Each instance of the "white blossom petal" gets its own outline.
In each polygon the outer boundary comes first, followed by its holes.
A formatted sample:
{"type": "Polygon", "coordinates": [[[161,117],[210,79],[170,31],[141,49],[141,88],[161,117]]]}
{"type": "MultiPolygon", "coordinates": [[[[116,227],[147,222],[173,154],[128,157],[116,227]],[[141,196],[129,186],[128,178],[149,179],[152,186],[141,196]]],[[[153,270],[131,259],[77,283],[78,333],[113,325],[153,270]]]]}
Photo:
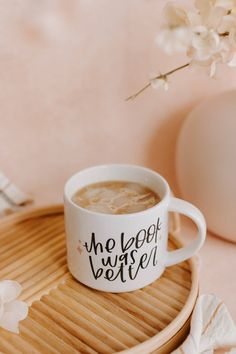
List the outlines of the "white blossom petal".
{"type": "Polygon", "coordinates": [[[19,333],[19,321],[20,321],[26,318],[28,313],[28,308],[27,304],[22,301],[13,301],[4,305],[4,312],[0,319],[0,327],[1,327],[7,330],[15,333],[19,333]]]}
{"type": "Polygon", "coordinates": [[[234,53],[232,59],[228,62],[228,66],[231,67],[236,67],[236,53],[234,53]]]}
{"type": "Polygon", "coordinates": [[[220,61],[218,57],[216,56],[213,60],[199,61],[194,61],[196,60],[191,61],[190,66],[198,75],[202,75],[202,74],[210,76],[212,78],[214,78],[217,72],[217,66],[220,61]]]}
{"type": "Polygon", "coordinates": [[[167,81],[164,83],[164,87],[163,87],[166,92],[169,88],[169,85],[167,81]]]}
{"type": "Polygon", "coordinates": [[[233,51],[235,51],[236,47],[236,17],[235,19],[235,27],[233,28],[231,28],[228,38],[229,51],[230,53],[230,49],[233,51]]]}
{"type": "Polygon", "coordinates": [[[233,29],[235,29],[236,25],[236,18],[235,14],[228,14],[230,15],[223,16],[222,20],[218,27],[218,33],[225,33],[229,32],[233,29]]]}
{"type": "Polygon", "coordinates": [[[188,19],[187,13],[184,8],[171,4],[173,3],[168,3],[165,8],[164,11],[167,24],[170,28],[173,28],[181,26],[186,26],[189,24],[188,19]]]}
{"type": "Polygon", "coordinates": [[[22,288],[20,284],[18,282],[10,280],[2,280],[4,281],[0,281],[0,298],[3,303],[11,302],[12,301],[18,297],[20,295],[22,288]]]}
{"type": "Polygon", "coordinates": [[[211,0],[196,0],[195,2],[195,6],[197,10],[199,10],[200,13],[208,14],[211,8],[211,0]]]}
{"type": "Polygon", "coordinates": [[[4,312],[9,313],[9,312],[14,313],[15,317],[18,321],[22,320],[26,318],[28,314],[28,306],[25,302],[18,300],[16,300],[9,303],[6,303],[4,306],[4,312]]]}
{"type": "Polygon", "coordinates": [[[225,14],[226,16],[226,12],[227,13],[225,9],[220,7],[215,7],[214,9],[213,7],[209,14],[207,19],[206,23],[208,27],[208,28],[212,29],[217,30],[221,23],[225,14]]]}
{"type": "Polygon", "coordinates": [[[19,321],[15,318],[14,313],[4,313],[0,320],[0,327],[2,327],[2,328],[12,332],[15,333],[19,333],[19,321]]]}
{"type": "Polygon", "coordinates": [[[225,354],[236,354],[236,348],[232,348],[231,350],[226,352],[225,354]]]}
{"type": "Polygon", "coordinates": [[[183,52],[187,49],[191,42],[192,34],[190,30],[188,28],[184,27],[177,27],[179,28],[171,29],[165,28],[160,31],[156,39],[156,41],[160,48],[161,48],[168,54],[172,54],[175,52],[183,52]]]}
{"type": "Polygon", "coordinates": [[[0,299],[0,320],[4,312],[4,306],[2,301],[0,299]]]}
{"type": "Polygon", "coordinates": [[[151,84],[152,88],[157,89],[161,88],[165,90],[166,91],[168,90],[169,86],[167,79],[164,75],[162,78],[152,79],[151,80],[151,84]]]}
{"type": "Polygon", "coordinates": [[[236,6],[236,4],[235,0],[215,0],[215,5],[216,7],[220,7],[225,9],[230,10],[236,6]]]}
{"type": "Polygon", "coordinates": [[[188,17],[188,19],[192,28],[202,25],[202,19],[200,15],[200,14],[195,11],[189,11],[187,15],[188,17]]]}
{"type": "Polygon", "coordinates": [[[194,29],[195,34],[194,34],[192,42],[192,46],[194,49],[194,51],[192,51],[193,58],[196,60],[204,61],[208,59],[218,51],[220,50],[220,38],[218,34],[213,30],[209,30],[205,27],[203,26],[199,26],[194,29]]]}
{"type": "Polygon", "coordinates": [[[213,61],[210,66],[210,77],[214,77],[216,73],[216,61],[213,61]]]}
{"type": "Polygon", "coordinates": [[[206,24],[207,20],[212,8],[212,1],[210,0],[196,0],[195,2],[195,6],[197,10],[198,10],[202,20],[202,24],[206,24]]]}

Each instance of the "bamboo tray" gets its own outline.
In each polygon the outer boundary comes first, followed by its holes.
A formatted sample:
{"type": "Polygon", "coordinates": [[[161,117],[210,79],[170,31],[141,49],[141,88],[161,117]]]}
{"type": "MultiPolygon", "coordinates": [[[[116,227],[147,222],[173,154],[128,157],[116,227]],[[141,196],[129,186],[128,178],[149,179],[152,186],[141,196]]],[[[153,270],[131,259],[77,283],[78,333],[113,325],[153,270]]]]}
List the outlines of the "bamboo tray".
{"type": "MultiPolygon", "coordinates": [[[[24,288],[20,298],[29,304],[30,308],[28,317],[20,325],[20,334],[18,335],[0,329],[0,352],[9,354],[30,353],[57,354],[72,353],[107,354],[119,352],[126,354],[145,354],[149,353],[168,354],[184,340],[189,330],[189,321],[198,293],[198,280],[195,259],[168,268],[160,279],[145,288],[129,293],[114,294],[100,292],[89,288],[76,281],[67,270],[63,214],[63,206],[54,206],[20,213],[9,216],[0,221],[0,279],[13,279],[19,281],[24,288]]],[[[180,243],[171,235],[168,248],[173,249],[180,243]]]]}

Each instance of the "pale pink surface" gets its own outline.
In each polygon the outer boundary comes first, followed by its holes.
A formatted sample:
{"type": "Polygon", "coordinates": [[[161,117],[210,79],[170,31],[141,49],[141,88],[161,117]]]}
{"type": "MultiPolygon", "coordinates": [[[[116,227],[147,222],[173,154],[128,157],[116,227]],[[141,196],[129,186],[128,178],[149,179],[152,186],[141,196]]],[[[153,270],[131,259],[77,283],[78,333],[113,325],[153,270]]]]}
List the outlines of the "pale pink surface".
{"type": "Polygon", "coordinates": [[[183,197],[187,198],[194,204],[199,207],[206,216],[208,224],[208,229],[215,234],[220,235],[231,241],[236,242],[236,182],[236,141],[235,137],[236,125],[236,90],[231,90],[213,96],[209,99],[204,101],[191,111],[183,125],[176,148],[176,168],[178,184],[183,197]]]}
{"type": "MultiPolygon", "coordinates": [[[[8,176],[28,192],[34,193],[37,205],[61,202],[64,182],[73,173],[90,165],[115,162],[142,164],[157,170],[167,178],[175,192],[176,190],[174,159],[176,138],[185,115],[196,103],[206,96],[236,86],[236,76],[233,69],[221,69],[217,80],[211,80],[203,74],[187,71],[178,73],[171,78],[171,85],[168,93],[149,90],[133,102],[125,102],[124,99],[145,83],[149,77],[159,71],[163,72],[186,62],[184,56],[169,57],[163,54],[154,44],[155,36],[161,21],[161,9],[167,2],[148,0],[144,1],[122,0],[116,2],[107,0],[95,1],[59,1],[54,12],[59,15],[58,29],[55,34],[52,30],[39,30],[35,24],[38,20],[37,15],[50,10],[50,1],[44,1],[39,10],[32,5],[38,2],[27,1],[5,2],[0,3],[0,41],[1,45],[0,66],[1,85],[0,96],[0,167],[8,176]]],[[[201,252],[203,267],[201,275],[201,291],[218,293],[228,305],[236,320],[236,306],[234,302],[236,288],[234,270],[236,266],[235,246],[210,236],[201,252]]]]}
{"type": "MultiPolygon", "coordinates": [[[[223,301],[227,306],[232,317],[236,324],[236,303],[235,299],[236,287],[235,280],[236,258],[235,256],[236,252],[236,244],[225,240],[208,233],[205,244],[199,253],[200,259],[199,276],[200,274],[200,293],[214,293],[223,300],[223,301]]],[[[195,234],[195,230],[191,224],[184,219],[181,224],[182,228],[181,235],[182,240],[186,243],[190,240],[191,241],[195,234]]]]}

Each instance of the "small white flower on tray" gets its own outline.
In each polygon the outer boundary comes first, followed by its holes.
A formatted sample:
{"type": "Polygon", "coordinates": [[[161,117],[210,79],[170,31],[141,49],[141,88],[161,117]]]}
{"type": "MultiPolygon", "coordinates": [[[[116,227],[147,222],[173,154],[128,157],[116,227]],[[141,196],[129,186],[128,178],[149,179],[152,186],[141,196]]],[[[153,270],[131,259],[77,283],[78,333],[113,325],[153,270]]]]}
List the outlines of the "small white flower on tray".
{"type": "Polygon", "coordinates": [[[21,286],[18,282],[10,280],[4,280],[0,282],[0,327],[1,327],[7,330],[15,333],[19,333],[19,322],[27,317],[28,311],[28,307],[26,303],[22,301],[16,300],[20,294],[22,290],[21,286]]]}

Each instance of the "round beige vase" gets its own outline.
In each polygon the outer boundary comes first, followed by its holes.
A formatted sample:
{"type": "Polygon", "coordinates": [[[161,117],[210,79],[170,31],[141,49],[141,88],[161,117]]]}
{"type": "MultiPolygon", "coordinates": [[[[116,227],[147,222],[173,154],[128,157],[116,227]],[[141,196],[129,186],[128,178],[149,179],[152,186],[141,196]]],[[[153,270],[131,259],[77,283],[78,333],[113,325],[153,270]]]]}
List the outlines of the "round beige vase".
{"type": "Polygon", "coordinates": [[[230,240],[236,242],[236,90],[222,93],[205,101],[193,109],[186,119],[180,133],[177,144],[176,160],[177,178],[182,197],[192,202],[201,209],[207,219],[208,229],[214,233],[230,240]]]}

